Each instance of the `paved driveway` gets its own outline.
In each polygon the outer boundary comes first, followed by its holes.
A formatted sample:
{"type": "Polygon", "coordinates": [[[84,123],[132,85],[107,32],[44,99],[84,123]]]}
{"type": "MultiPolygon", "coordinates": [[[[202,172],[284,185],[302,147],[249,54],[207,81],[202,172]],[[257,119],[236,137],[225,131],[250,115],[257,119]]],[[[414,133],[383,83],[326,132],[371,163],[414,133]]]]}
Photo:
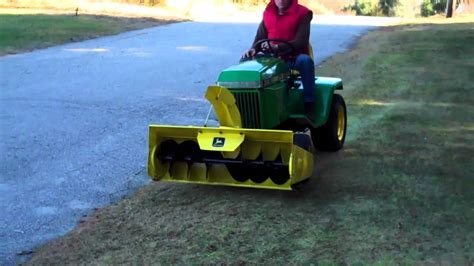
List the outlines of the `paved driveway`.
{"type": "MultiPolygon", "coordinates": [[[[129,32],[115,36],[58,46],[36,52],[0,57],[0,264],[12,264],[37,245],[68,232],[82,216],[87,215],[92,209],[109,204],[129,195],[148,182],[146,174],[147,148],[147,126],[151,123],[192,125],[202,125],[209,105],[202,99],[207,85],[214,83],[220,70],[237,62],[241,52],[249,46],[255,34],[257,23],[220,23],[188,22],[129,32]]],[[[323,18],[320,24],[313,24],[311,37],[318,63],[334,53],[345,51],[355,38],[381,22],[358,23],[363,25],[347,25],[339,19],[323,18]]]]}

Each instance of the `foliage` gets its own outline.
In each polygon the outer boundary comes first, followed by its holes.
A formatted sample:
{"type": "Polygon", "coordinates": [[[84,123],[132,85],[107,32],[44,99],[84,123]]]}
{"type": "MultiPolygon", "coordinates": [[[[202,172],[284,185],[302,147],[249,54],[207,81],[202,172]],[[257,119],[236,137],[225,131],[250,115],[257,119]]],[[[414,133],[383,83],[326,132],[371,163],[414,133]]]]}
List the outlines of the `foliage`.
{"type": "Polygon", "coordinates": [[[421,15],[424,17],[430,16],[435,14],[434,9],[433,11],[433,6],[431,2],[431,0],[423,0],[423,3],[421,5],[421,15]]]}
{"type": "MultiPolygon", "coordinates": [[[[250,6],[255,6],[269,2],[266,0],[214,0],[215,4],[221,4],[225,3],[225,2],[239,5],[250,6]]],[[[165,0],[121,0],[120,2],[131,4],[143,5],[150,6],[165,6],[167,1],[165,0]]],[[[189,1],[193,2],[192,0],[189,1]]]]}
{"type": "Polygon", "coordinates": [[[421,5],[421,15],[425,17],[427,16],[431,16],[435,14],[442,13],[445,11],[446,3],[448,1],[444,0],[424,0],[422,4],[421,5]]]}
{"type": "Polygon", "coordinates": [[[397,4],[398,4],[398,0],[379,0],[378,7],[381,9],[382,13],[383,14],[387,16],[394,16],[394,9],[397,4]]]}
{"type": "Polygon", "coordinates": [[[343,8],[343,11],[355,11],[356,15],[369,16],[373,16],[378,15],[373,11],[376,10],[376,5],[374,5],[374,1],[368,0],[355,0],[355,2],[354,3],[343,8]]]}
{"type": "Polygon", "coordinates": [[[354,0],[356,1],[352,4],[343,8],[343,11],[355,11],[356,15],[371,16],[395,16],[394,8],[398,5],[398,0],[354,0]]]}

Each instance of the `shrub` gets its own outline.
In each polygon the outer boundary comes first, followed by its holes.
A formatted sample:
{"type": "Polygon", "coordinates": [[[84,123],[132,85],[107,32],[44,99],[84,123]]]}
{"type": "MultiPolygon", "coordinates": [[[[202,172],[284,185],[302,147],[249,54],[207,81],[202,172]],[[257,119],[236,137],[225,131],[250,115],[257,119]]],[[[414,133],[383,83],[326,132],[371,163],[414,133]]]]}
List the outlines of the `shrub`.
{"type": "Polygon", "coordinates": [[[382,14],[383,14],[386,16],[394,16],[395,14],[394,9],[398,4],[398,0],[379,0],[378,6],[381,10],[382,14]]]}
{"type": "Polygon", "coordinates": [[[394,9],[398,4],[398,0],[354,0],[356,1],[352,4],[343,8],[343,11],[355,11],[356,15],[373,16],[392,16],[395,14],[394,9]]]}
{"type": "Polygon", "coordinates": [[[354,3],[343,8],[343,11],[355,11],[356,15],[369,16],[376,16],[378,13],[377,5],[376,1],[370,0],[355,0],[355,2],[354,3]]]}
{"type": "Polygon", "coordinates": [[[433,6],[430,0],[423,0],[423,3],[421,5],[421,16],[425,17],[434,15],[435,13],[433,7],[433,6]]]}
{"type": "Polygon", "coordinates": [[[447,2],[446,0],[424,0],[422,4],[421,5],[421,15],[425,17],[430,16],[441,13],[444,13],[446,8],[447,2]]]}

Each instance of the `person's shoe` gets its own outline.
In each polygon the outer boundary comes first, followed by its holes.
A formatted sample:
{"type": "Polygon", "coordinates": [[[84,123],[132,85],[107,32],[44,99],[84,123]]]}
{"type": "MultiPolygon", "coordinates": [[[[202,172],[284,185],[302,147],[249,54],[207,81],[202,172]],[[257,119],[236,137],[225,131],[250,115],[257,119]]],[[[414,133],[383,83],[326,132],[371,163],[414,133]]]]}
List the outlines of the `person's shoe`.
{"type": "Polygon", "coordinates": [[[304,106],[305,110],[305,114],[309,120],[314,121],[315,119],[315,103],[313,102],[305,102],[304,106]]]}

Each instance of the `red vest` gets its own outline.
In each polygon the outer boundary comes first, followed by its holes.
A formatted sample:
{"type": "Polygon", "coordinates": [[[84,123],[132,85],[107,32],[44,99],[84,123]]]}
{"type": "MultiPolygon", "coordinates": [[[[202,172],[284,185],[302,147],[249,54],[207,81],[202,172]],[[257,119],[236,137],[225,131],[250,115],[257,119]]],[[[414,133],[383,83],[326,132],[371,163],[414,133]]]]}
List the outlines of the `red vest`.
{"type": "MultiPolygon", "coordinates": [[[[305,6],[299,5],[297,0],[292,0],[291,6],[287,9],[283,15],[278,15],[278,9],[276,5],[273,0],[271,0],[267,6],[264,12],[263,17],[263,21],[266,29],[268,33],[268,38],[273,39],[281,39],[287,41],[292,41],[295,37],[295,35],[301,20],[309,11],[305,6]]],[[[291,54],[295,56],[302,53],[309,54],[309,49],[307,45],[305,48],[295,51],[291,54]]]]}

